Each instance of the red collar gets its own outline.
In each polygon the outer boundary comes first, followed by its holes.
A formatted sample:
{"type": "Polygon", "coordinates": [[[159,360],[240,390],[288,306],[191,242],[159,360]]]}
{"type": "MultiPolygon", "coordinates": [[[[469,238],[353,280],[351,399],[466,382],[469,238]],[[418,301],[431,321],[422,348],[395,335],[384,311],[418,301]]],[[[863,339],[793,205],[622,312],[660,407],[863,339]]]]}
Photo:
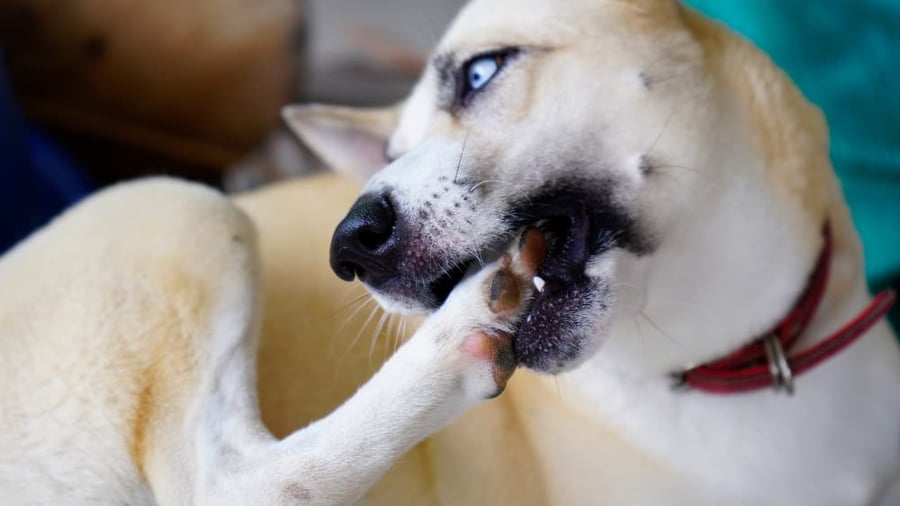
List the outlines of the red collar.
{"type": "Polygon", "coordinates": [[[814,270],[810,276],[807,287],[787,316],[768,333],[727,356],[676,374],[677,386],[717,394],[739,393],[771,387],[793,393],[793,378],[815,367],[852,344],[884,316],[895,300],[895,292],[888,290],[879,293],[862,311],[836,331],[803,350],[789,353],[812,319],[823,297],[828,278],[832,254],[832,237],[830,228],[827,224],[824,231],[824,245],[814,270]]]}

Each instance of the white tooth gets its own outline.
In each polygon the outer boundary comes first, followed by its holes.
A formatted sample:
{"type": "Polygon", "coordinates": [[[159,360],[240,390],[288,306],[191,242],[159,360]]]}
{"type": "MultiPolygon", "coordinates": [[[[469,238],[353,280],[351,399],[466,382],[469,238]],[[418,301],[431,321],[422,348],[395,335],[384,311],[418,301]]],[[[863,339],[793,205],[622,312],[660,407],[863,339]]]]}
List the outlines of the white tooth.
{"type": "Polygon", "coordinates": [[[546,282],[541,277],[537,276],[535,276],[532,281],[533,281],[533,284],[538,291],[538,292],[542,292],[545,286],[546,282]]]}

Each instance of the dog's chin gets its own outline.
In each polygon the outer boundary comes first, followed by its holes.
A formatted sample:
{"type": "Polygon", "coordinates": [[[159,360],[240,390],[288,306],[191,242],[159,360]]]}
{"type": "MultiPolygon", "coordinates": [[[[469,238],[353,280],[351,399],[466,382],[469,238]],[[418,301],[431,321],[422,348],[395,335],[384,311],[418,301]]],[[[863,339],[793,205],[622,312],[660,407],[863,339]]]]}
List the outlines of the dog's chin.
{"type": "Polygon", "coordinates": [[[384,293],[369,286],[364,284],[369,293],[379,306],[386,312],[390,314],[395,314],[403,316],[413,316],[425,314],[433,310],[433,308],[427,307],[417,300],[412,299],[400,298],[384,293]]]}
{"type": "Polygon", "coordinates": [[[578,367],[599,348],[600,339],[609,317],[612,298],[608,278],[605,272],[600,276],[585,275],[575,280],[543,279],[542,290],[536,290],[530,306],[520,322],[514,342],[515,355],[521,365],[543,373],[554,374],[578,367]]]}

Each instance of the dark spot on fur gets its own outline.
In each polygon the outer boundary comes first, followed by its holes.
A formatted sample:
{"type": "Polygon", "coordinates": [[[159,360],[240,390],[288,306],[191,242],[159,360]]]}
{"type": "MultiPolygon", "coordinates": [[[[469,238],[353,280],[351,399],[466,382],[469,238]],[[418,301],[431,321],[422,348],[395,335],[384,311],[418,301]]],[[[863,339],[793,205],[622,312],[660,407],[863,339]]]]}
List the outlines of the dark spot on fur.
{"type": "Polygon", "coordinates": [[[642,155],[639,161],[639,169],[641,173],[644,177],[648,177],[652,176],[655,172],[656,168],[648,155],[642,155]]]}
{"type": "Polygon", "coordinates": [[[455,208],[460,208],[461,206],[462,205],[458,202],[455,202],[454,205],[455,208]]]}
{"type": "Polygon", "coordinates": [[[440,197],[441,196],[437,193],[432,194],[432,196],[434,199],[439,199],[440,197]]]}
{"type": "Polygon", "coordinates": [[[445,182],[448,181],[449,178],[446,176],[441,176],[437,179],[441,182],[445,182]]]}
{"type": "Polygon", "coordinates": [[[445,111],[451,112],[454,108],[456,100],[457,90],[459,85],[456,73],[457,65],[453,54],[436,54],[432,60],[432,65],[437,74],[438,89],[437,90],[437,104],[439,108],[445,111]]]}
{"type": "Polygon", "coordinates": [[[383,159],[386,164],[389,164],[396,160],[397,156],[392,152],[391,147],[389,142],[385,142],[383,146],[382,155],[383,155],[383,159]]]}
{"type": "Polygon", "coordinates": [[[450,189],[448,186],[444,186],[446,187],[443,187],[444,192],[449,192],[449,188],[450,189]]]}
{"type": "Polygon", "coordinates": [[[446,211],[445,212],[448,217],[453,217],[454,215],[454,213],[452,209],[446,209],[446,211]]]}
{"type": "Polygon", "coordinates": [[[641,82],[645,89],[651,89],[654,83],[653,78],[645,71],[641,71],[639,74],[639,78],[641,82]]]}
{"type": "Polygon", "coordinates": [[[284,490],[284,495],[287,499],[292,501],[296,504],[304,504],[310,502],[312,498],[311,492],[306,488],[297,483],[289,483],[284,490]]]}
{"type": "Polygon", "coordinates": [[[432,206],[432,202],[430,201],[426,201],[424,204],[425,206],[430,207],[432,206]]]}
{"type": "Polygon", "coordinates": [[[96,62],[102,59],[106,55],[107,49],[107,43],[106,38],[99,34],[94,34],[85,41],[83,46],[83,50],[89,61],[96,62]]]}

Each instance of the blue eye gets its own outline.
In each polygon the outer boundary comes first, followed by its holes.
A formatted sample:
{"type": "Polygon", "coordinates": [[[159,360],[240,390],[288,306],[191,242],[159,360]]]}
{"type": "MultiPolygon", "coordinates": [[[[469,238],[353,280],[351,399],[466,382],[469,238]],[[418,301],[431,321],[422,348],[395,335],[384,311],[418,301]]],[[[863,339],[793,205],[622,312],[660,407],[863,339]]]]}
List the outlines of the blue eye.
{"type": "Polygon", "coordinates": [[[454,103],[456,107],[466,107],[474,96],[485,88],[504,68],[508,61],[520,54],[521,50],[515,47],[508,47],[500,49],[482,53],[473,57],[461,66],[456,78],[457,88],[454,103]]]}
{"type": "Polygon", "coordinates": [[[479,90],[489,83],[499,70],[503,59],[497,55],[489,55],[476,58],[468,64],[466,71],[466,77],[468,88],[473,91],[479,90]]]}

